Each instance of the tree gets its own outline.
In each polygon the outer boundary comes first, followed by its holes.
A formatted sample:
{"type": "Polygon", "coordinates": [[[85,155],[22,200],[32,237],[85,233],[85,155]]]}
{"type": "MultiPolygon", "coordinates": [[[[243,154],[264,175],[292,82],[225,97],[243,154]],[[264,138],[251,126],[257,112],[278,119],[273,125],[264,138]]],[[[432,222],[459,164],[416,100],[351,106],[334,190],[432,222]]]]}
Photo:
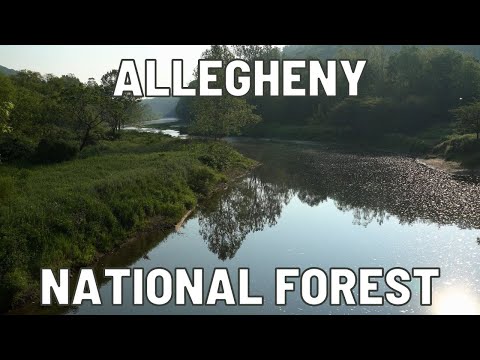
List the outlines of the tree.
{"type": "MultiPolygon", "coordinates": [[[[188,105],[192,123],[191,128],[192,132],[201,135],[214,137],[216,139],[226,136],[233,135],[240,135],[243,129],[248,126],[253,125],[261,121],[261,117],[254,113],[255,106],[249,105],[245,98],[235,97],[228,94],[225,89],[225,65],[235,57],[227,45],[212,45],[210,49],[206,50],[202,55],[202,59],[210,59],[223,60],[224,68],[216,70],[217,80],[215,86],[223,88],[223,96],[219,97],[196,97],[191,100],[188,105]]],[[[194,71],[194,76],[198,81],[198,72],[194,71]]],[[[191,84],[196,85],[195,81],[191,84]]]]}
{"type": "Polygon", "coordinates": [[[216,139],[226,136],[233,135],[240,135],[245,127],[253,125],[257,123],[261,120],[260,116],[253,113],[255,107],[247,103],[244,99],[227,95],[220,97],[198,97],[192,100],[191,109],[193,116],[193,123],[191,127],[192,132],[201,135],[214,137],[216,139]]]}
{"type": "Polygon", "coordinates": [[[236,58],[242,59],[252,64],[254,60],[269,60],[280,59],[281,55],[280,49],[278,47],[270,45],[233,45],[233,51],[236,58]]]}
{"type": "Polygon", "coordinates": [[[14,104],[12,102],[13,86],[8,78],[0,75],[0,133],[6,133],[11,131],[10,120],[10,115],[11,111],[14,107],[14,104]]]}
{"type": "Polygon", "coordinates": [[[459,123],[459,128],[462,132],[467,133],[475,133],[478,141],[480,137],[480,100],[472,103],[465,105],[451,111],[459,123]]]}
{"type": "MultiPolygon", "coordinates": [[[[289,119],[289,115],[285,110],[291,105],[290,109],[293,108],[297,109],[301,106],[306,104],[302,103],[299,107],[299,102],[311,101],[312,99],[306,97],[302,98],[294,97],[288,98],[281,96],[277,97],[273,96],[263,96],[259,97],[255,96],[255,91],[252,85],[249,91],[244,98],[250,105],[254,105],[256,113],[262,116],[262,120],[268,128],[268,123],[274,122],[284,117],[289,119]]],[[[245,61],[250,65],[250,71],[253,77],[255,74],[255,67],[254,62],[257,60],[264,60],[264,70],[267,74],[271,72],[269,60],[282,60],[281,50],[277,47],[272,45],[233,45],[232,50],[236,57],[245,61]]],[[[264,83],[264,93],[269,93],[269,84],[264,83]]],[[[283,76],[280,71],[280,78],[283,76]]]]}
{"type": "Polygon", "coordinates": [[[127,122],[131,124],[139,121],[143,116],[143,108],[140,104],[141,98],[129,94],[125,94],[120,97],[115,97],[113,96],[118,74],[118,70],[111,70],[102,76],[101,81],[101,87],[105,95],[108,99],[105,109],[104,115],[113,135],[115,135],[127,122]]]}
{"type": "Polygon", "coordinates": [[[11,111],[14,107],[13,103],[9,102],[2,102],[4,103],[0,103],[0,133],[7,133],[11,132],[12,128],[9,125],[9,121],[10,113],[11,111]]]}
{"type": "Polygon", "coordinates": [[[68,89],[64,95],[66,100],[64,109],[66,114],[73,120],[73,127],[78,136],[80,141],[79,149],[81,152],[92,138],[94,131],[100,127],[105,121],[105,103],[102,91],[98,85],[91,83],[87,85],[82,84],[68,89]]]}
{"type": "Polygon", "coordinates": [[[389,59],[387,69],[390,83],[396,94],[400,95],[421,93],[424,89],[422,85],[426,65],[425,58],[421,49],[415,46],[403,46],[398,53],[392,54],[389,59]]]}

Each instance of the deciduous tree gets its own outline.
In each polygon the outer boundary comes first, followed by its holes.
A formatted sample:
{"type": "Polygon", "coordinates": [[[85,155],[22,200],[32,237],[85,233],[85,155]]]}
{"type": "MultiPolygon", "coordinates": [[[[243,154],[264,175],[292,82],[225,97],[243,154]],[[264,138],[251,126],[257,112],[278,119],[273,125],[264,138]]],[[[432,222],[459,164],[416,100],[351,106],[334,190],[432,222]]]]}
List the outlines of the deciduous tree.
{"type": "Polygon", "coordinates": [[[458,121],[459,128],[462,132],[467,133],[475,133],[478,141],[480,134],[480,100],[472,103],[465,105],[451,111],[455,117],[458,121]]]}
{"type": "MultiPolygon", "coordinates": [[[[224,90],[224,95],[220,97],[196,97],[191,100],[189,107],[191,117],[193,122],[191,128],[195,134],[213,137],[217,139],[225,136],[234,135],[240,135],[243,129],[261,121],[261,117],[254,113],[255,106],[248,104],[245,98],[231,96],[224,90]]],[[[216,70],[217,80],[212,86],[225,87],[225,67],[227,63],[235,58],[228,46],[222,45],[213,45],[202,54],[202,58],[207,59],[223,60],[224,68],[216,70]]],[[[198,80],[198,75],[195,71],[194,75],[198,80]]]]}

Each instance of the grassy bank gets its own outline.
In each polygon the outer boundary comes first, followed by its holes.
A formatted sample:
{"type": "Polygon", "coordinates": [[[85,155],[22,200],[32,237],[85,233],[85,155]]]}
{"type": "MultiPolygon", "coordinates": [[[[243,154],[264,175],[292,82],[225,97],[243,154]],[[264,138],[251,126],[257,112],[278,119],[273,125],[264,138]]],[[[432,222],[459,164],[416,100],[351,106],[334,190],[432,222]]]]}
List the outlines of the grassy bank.
{"type": "Polygon", "coordinates": [[[36,295],[39,288],[39,268],[76,268],[90,264],[102,253],[108,252],[123,242],[136,231],[143,228],[153,216],[165,227],[172,226],[203,197],[207,196],[218,183],[227,181],[228,177],[252,167],[253,163],[224,143],[198,140],[180,140],[152,134],[124,133],[118,141],[102,142],[88,148],[75,160],[59,164],[46,166],[16,165],[0,164],[0,298],[2,307],[21,304],[24,300],[36,295]]]}
{"type": "Polygon", "coordinates": [[[464,135],[454,135],[450,136],[444,141],[435,146],[433,150],[433,153],[447,160],[458,162],[465,168],[476,168],[480,167],[480,141],[477,139],[475,134],[468,134],[464,135]]]}

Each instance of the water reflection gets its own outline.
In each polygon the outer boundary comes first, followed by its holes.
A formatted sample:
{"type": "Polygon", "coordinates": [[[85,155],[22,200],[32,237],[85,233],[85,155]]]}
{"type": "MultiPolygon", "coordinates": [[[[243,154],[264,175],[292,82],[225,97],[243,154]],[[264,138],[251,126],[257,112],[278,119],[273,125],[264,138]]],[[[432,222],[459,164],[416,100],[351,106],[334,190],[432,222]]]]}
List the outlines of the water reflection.
{"type": "Polygon", "coordinates": [[[268,158],[267,166],[260,169],[259,175],[262,181],[287,187],[296,193],[301,200],[311,206],[317,205],[329,198],[334,200],[338,209],[344,211],[354,211],[354,223],[365,226],[374,220],[381,224],[391,215],[397,216],[402,224],[410,224],[418,220],[441,225],[453,224],[463,228],[480,228],[480,187],[474,182],[460,181],[448,173],[434,170],[417,163],[414,159],[398,156],[363,154],[354,154],[346,152],[332,151],[321,148],[313,149],[309,146],[279,144],[275,146],[269,145],[263,152],[258,144],[238,144],[240,148],[251,156],[260,160],[268,158]],[[280,175],[279,168],[283,168],[280,175]]]}
{"type": "Polygon", "coordinates": [[[400,224],[411,224],[417,221],[442,225],[454,224],[462,228],[480,228],[480,190],[477,184],[457,180],[449,174],[431,169],[417,163],[413,159],[397,156],[384,156],[333,151],[321,148],[313,149],[311,145],[303,147],[297,144],[257,144],[241,143],[236,145],[242,152],[265,164],[256,170],[254,174],[211,201],[199,214],[200,233],[210,250],[222,260],[233,258],[247,235],[275,225],[283,209],[294,195],[310,206],[317,206],[331,198],[339,211],[353,213],[352,224],[366,227],[374,221],[381,225],[392,216],[398,217],[400,224]]]}
{"type": "Polygon", "coordinates": [[[249,233],[263,230],[266,225],[270,227],[275,225],[284,205],[287,205],[293,193],[286,187],[271,183],[263,182],[258,176],[251,176],[235,185],[224,193],[218,195],[201,210],[198,219],[200,226],[200,233],[203,239],[207,242],[209,250],[218,255],[219,259],[224,260],[233,258],[245,238],[249,233]]]}
{"type": "MultiPolygon", "coordinates": [[[[148,232],[137,240],[127,244],[115,253],[102,259],[95,269],[98,282],[102,284],[101,295],[105,305],[101,307],[85,305],[74,309],[80,314],[183,313],[310,313],[348,314],[355,313],[480,313],[480,259],[477,242],[478,233],[474,230],[462,230],[457,227],[479,229],[480,190],[478,185],[454,179],[447,174],[428,169],[408,158],[339,152],[312,145],[261,143],[235,144],[241,151],[264,164],[253,173],[203,204],[179,232],[148,232]],[[306,307],[298,293],[291,295],[288,306],[279,308],[274,305],[275,283],[272,275],[278,266],[295,266],[305,269],[312,266],[325,268],[344,266],[354,269],[361,267],[441,267],[442,278],[434,281],[433,306],[420,307],[418,283],[411,283],[413,301],[403,307],[331,307],[325,304],[319,307],[306,307]],[[144,268],[146,274],[151,268],[164,267],[172,271],[179,266],[187,268],[202,267],[208,272],[217,267],[228,267],[231,274],[236,273],[239,266],[248,266],[251,270],[252,293],[265,294],[265,306],[261,307],[177,307],[172,303],[164,307],[154,306],[147,301],[143,307],[133,306],[130,294],[122,307],[111,306],[112,283],[101,276],[105,267],[127,267],[144,268]]],[[[133,285],[127,280],[124,293],[131,294],[133,285]]],[[[44,307],[31,312],[67,310],[44,307]]]]}

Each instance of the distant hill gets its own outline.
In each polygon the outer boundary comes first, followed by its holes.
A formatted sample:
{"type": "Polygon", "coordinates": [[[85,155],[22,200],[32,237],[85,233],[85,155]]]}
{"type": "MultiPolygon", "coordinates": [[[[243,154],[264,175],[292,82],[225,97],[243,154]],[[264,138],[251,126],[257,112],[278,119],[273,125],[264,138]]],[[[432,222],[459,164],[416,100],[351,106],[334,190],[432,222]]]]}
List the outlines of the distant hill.
{"type": "Polygon", "coordinates": [[[146,99],[142,102],[146,105],[149,106],[153,114],[162,117],[176,117],[176,106],[180,98],[172,97],[160,97],[158,98],[154,98],[146,99]]]}
{"type": "Polygon", "coordinates": [[[1,64],[0,67],[0,73],[8,76],[13,75],[17,73],[18,72],[14,70],[3,66],[1,64]]]}
{"type": "MultiPolygon", "coordinates": [[[[305,59],[310,57],[323,59],[334,58],[336,55],[338,50],[342,48],[365,47],[369,45],[286,45],[283,50],[283,57],[288,58],[305,59]]],[[[473,55],[475,58],[480,59],[480,45],[442,45],[443,47],[447,47],[466,53],[473,55]]],[[[402,45],[385,45],[385,48],[395,51],[399,51],[402,45]]],[[[422,48],[429,47],[433,47],[434,45],[417,45],[422,48]]],[[[439,45],[435,45],[435,46],[439,47],[439,45]]]]}

